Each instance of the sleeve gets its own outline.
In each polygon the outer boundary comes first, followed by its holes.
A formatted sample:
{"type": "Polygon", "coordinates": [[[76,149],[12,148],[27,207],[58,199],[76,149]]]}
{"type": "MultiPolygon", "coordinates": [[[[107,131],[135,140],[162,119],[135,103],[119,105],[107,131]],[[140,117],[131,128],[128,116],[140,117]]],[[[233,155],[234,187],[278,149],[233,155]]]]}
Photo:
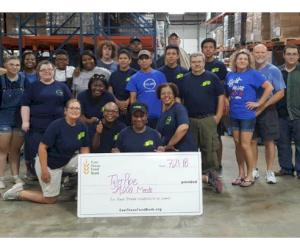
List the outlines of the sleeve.
{"type": "Polygon", "coordinates": [[[261,73],[255,70],[253,70],[254,78],[254,80],[252,84],[253,84],[255,88],[257,88],[261,87],[264,82],[267,81],[266,77],[261,73]]]}
{"type": "Polygon", "coordinates": [[[166,77],[164,73],[159,71],[161,80],[161,83],[166,83],[167,81],[166,77]]]}
{"type": "Polygon", "coordinates": [[[162,139],[161,136],[158,131],[154,130],[153,129],[154,135],[155,138],[154,138],[156,146],[156,148],[163,145],[162,139]]]}
{"type": "Polygon", "coordinates": [[[178,105],[176,109],[176,114],[177,126],[184,124],[188,124],[189,126],[189,121],[188,114],[184,106],[182,105],[178,105]]]}
{"type": "Polygon", "coordinates": [[[127,90],[130,92],[138,92],[136,84],[136,75],[134,76],[132,76],[129,81],[126,87],[126,91],[127,90]]]}
{"type": "Polygon", "coordinates": [[[275,67],[272,72],[273,82],[273,84],[275,92],[277,92],[281,90],[286,88],[286,85],[283,78],[281,71],[277,68],[275,67]]]}
{"type": "Polygon", "coordinates": [[[117,138],[114,144],[114,147],[119,149],[120,152],[124,152],[123,141],[123,131],[122,133],[123,129],[117,136],[117,138]]]}
{"type": "Polygon", "coordinates": [[[68,85],[63,84],[64,92],[64,103],[65,103],[70,99],[72,98],[72,94],[70,90],[67,86],[68,85]]]}
{"type": "Polygon", "coordinates": [[[224,84],[222,84],[220,80],[217,76],[213,76],[213,80],[215,88],[215,92],[216,96],[224,95],[224,84]]]}
{"type": "Polygon", "coordinates": [[[225,80],[226,76],[228,72],[226,66],[225,67],[224,63],[220,63],[220,80],[223,80],[221,81],[225,80]]]}
{"type": "Polygon", "coordinates": [[[41,141],[43,143],[49,147],[53,147],[55,144],[56,139],[59,132],[59,125],[57,121],[58,120],[55,120],[49,125],[44,134],[41,141]]]}

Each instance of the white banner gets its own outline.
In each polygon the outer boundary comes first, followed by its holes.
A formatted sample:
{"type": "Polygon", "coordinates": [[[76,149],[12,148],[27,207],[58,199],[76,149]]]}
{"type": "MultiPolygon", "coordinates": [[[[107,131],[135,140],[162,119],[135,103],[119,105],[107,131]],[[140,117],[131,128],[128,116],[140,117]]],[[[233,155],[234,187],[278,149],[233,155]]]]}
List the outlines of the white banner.
{"type": "Polygon", "coordinates": [[[170,153],[128,153],[106,154],[87,154],[79,156],[78,175],[78,217],[112,217],[135,216],[159,216],[182,215],[201,215],[203,211],[202,198],[201,155],[197,152],[175,152],[170,153]]]}

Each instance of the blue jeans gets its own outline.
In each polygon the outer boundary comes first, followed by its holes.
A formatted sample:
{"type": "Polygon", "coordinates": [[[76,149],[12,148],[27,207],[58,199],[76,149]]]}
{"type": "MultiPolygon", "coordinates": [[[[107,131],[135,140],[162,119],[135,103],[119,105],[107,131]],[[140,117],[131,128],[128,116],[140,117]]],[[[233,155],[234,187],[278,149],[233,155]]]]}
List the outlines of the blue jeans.
{"type": "Polygon", "coordinates": [[[282,172],[289,174],[293,173],[295,168],[297,175],[300,175],[300,119],[296,120],[291,120],[287,118],[279,118],[280,136],[277,142],[279,164],[282,172]],[[292,140],[294,140],[295,146],[295,167],[292,159],[292,140]]]}

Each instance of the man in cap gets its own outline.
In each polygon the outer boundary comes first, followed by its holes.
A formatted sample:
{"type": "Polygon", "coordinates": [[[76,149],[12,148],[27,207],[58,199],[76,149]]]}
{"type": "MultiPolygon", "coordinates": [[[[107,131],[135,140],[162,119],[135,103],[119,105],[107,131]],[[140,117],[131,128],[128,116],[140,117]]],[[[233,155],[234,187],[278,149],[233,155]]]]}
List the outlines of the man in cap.
{"type": "MultiPolygon", "coordinates": [[[[174,32],[170,34],[168,38],[168,45],[177,46],[179,49],[179,55],[178,64],[183,67],[187,69],[191,68],[190,67],[190,63],[189,56],[186,51],[182,48],[180,48],[180,43],[181,41],[179,35],[176,33],[174,32]]],[[[162,67],[164,64],[165,66],[165,55],[162,55],[156,62],[156,64],[157,68],[162,67]]]]}
{"type": "Polygon", "coordinates": [[[160,85],[167,82],[165,75],[161,72],[157,70],[152,69],[151,65],[152,61],[151,52],[147,50],[141,50],[138,55],[138,62],[141,69],[135,74],[131,78],[128,83],[126,88],[130,93],[130,105],[137,101],[145,103],[149,108],[149,116],[148,123],[150,127],[155,128],[157,121],[161,114],[162,108],[161,101],[157,98],[156,93],[156,88],[160,85]]]}
{"type": "Polygon", "coordinates": [[[130,110],[132,126],[130,126],[122,130],[119,134],[116,142],[116,146],[112,152],[145,152],[164,151],[160,135],[156,130],[151,128],[146,125],[147,123],[148,107],[143,103],[137,102],[132,104],[130,110]]]}
{"type": "Polygon", "coordinates": [[[132,55],[130,67],[139,71],[140,67],[138,63],[138,55],[139,53],[142,49],[142,43],[139,37],[135,36],[131,38],[129,44],[129,48],[131,51],[132,55]]]}

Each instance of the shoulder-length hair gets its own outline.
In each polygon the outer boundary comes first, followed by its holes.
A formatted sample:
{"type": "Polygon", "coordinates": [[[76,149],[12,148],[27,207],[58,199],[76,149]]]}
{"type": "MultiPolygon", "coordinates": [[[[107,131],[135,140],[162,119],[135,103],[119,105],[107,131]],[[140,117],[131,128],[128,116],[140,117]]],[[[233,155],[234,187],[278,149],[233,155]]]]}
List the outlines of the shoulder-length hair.
{"type": "Polygon", "coordinates": [[[248,57],[248,63],[249,61],[248,69],[252,68],[253,70],[254,66],[254,60],[252,56],[248,50],[246,49],[242,49],[240,50],[235,52],[232,56],[230,61],[230,65],[231,69],[233,72],[237,72],[236,62],[239,55],[244,54],[248,57]]]}
{"type": "Polygon", "coordinates": [[[111,58],[114,59],[115,59],[117,51],[117,46],[113,41],[109,40],[105,40],[103,41],[98,44],[97,53],[97,54],[99,57],[101,59],[103,55],[103,47],[105,46],[111,49],[112,51],[111,58]]]}

